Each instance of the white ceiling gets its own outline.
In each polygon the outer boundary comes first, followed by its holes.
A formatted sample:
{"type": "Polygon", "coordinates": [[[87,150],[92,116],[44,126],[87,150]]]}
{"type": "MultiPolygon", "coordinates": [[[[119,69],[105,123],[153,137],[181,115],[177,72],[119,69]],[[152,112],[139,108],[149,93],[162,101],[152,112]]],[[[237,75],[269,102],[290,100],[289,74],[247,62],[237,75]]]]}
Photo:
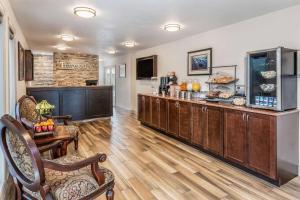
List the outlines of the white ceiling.
{"type": "Polygon", "coordinates": [[[57,36],[62,33],[71,33],[78,37],[78,40],[66,44],[71,47],[68,51],[89,53],[105,55],[108,48],[115,48],[119,51],[118,54],[124,54],[134,50],[147,48],[186,37],[257,16],[270,12],[292,6],[300,3],[300,0],[10,0],[18,21],[32,50],[56,51],[55,46],[63,42],[57,36]],[[84,19],[74,15],[72,9],[77,6],[89,6],[97,10],[97,17],[90,19],[84,19]],[[160,26],[168,22],[178,22],[184,25],[184,30],[177,32],[166,32],[161,30],[160,26]],[[134,40],[140,44],[132,49],[124,48],[120,43],[126,40],[134,40]]]}

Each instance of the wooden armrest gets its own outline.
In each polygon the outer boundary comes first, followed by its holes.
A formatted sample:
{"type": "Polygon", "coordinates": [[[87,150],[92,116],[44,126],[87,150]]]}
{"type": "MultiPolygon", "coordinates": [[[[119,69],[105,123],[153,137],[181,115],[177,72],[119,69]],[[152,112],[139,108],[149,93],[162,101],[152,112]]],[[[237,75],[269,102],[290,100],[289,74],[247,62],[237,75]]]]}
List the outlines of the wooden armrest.
{"type": "Polygon", "coordinates": [[[23,124],[26,128],[27,129],[32,129],[33,131],[34,127],[34,123],[30,121],[25,118],[21,118],[22,125],[23,124]]]}
{"type": "Polygon", "coordinates": [[[98,164],[98,162],[104,162],[106,159],[106,154],[96,154],[96,155],[85,159],[74,163],[62,164],[56,163],[51,160],[47,160],[43,159],[44,168],[46,168],[58,171],[62,171],[64,172],[78,170],[84,167],[95,164],[98,164]]]}
{"type": "Polygon", "coordinates": [[[57,141],[56,141],[52,143],[39,147],[38,148],[41,154],[42,153],[46,151],[52,150],[56,150],[58,148],[62,146],[63,142],[64,141],[59,140],[57,141]]]}

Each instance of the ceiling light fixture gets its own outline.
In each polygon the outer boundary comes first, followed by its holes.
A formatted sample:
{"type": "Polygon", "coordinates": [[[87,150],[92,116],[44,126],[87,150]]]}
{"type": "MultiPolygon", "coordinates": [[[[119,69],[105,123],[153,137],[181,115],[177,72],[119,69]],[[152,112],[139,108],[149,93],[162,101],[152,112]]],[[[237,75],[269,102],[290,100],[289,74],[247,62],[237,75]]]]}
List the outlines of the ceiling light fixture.
{"type": "Polygon", "coordinates": [[[131,48],[137,45],[137,43],[133,41],[127,41],[120,43],[124,46],[131,48]]]}
{"type": "Polygon", "coordinates": [[[174,32],[182,30],[182,25],[174,23],[169,23],[171,24],[167,24],[163,26],[163,30],[171,32],[174,32]]]}
{"type": "Polygon", "coordinates": [[[96,10],[93,9],[88,7],[75,7],[74,10],[74,14],[83,18],[91,18],[96,16],[96,10]]]}
{"type": "Polygon", "coordinates": [[[57,45],[56,48],[61,51],[64,51],[70,48],[69,46],[65,45],[57,45]]]}
{"type": "Polygon", "coordinates": [[[75,40],[75,37],[73,35],[67,34],[61,34],[61,39],[65,41],[71,41],[75,40]]]}
{"type": "Polygon", "coordinates": [[[112,55],[117,53],[117,50],[113,49],[107,51],[108,54],[112,54],[112,55]]]}

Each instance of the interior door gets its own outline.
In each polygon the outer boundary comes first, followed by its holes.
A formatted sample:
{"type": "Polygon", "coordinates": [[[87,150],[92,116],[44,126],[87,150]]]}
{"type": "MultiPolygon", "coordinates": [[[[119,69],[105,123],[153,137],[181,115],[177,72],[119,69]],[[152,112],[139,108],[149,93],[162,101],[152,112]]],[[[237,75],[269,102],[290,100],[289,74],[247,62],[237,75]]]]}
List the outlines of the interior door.
{"type": "Polygon", "coordinates": [[[104,68],[104,84],[107,85],[112,85],[113,87],[113,105],[115,105],[116,99],[116,73],[115,66],[107,66],[105,67],[104,68]]]}

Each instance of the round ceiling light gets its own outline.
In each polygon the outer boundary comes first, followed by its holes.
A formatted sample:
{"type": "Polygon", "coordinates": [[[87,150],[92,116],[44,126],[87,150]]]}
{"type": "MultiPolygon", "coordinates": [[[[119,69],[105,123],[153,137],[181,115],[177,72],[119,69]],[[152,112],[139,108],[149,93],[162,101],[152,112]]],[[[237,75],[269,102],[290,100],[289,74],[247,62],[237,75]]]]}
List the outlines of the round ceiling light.
{"type": "Polygon", "coordinates": [[[127,41],[120,43],[124,46],[131,48],[137,45],[137,43],[133,41],[127,41]]]}
{"type": "Polygon", "coordinates": [[[57,45],[56,48],[61,51],[64,51],[70,48],[69,46],[63,45],[57,45]]]}
{"type": "Polygon", "coordinates": [[[113,49],[107,51],[108,54],[112,54],[112,55],[117,53],[117,50],[113,49]]]}
{"type": "Polygon", "coordinates": [[[96,16],[96,10],[95,10],[91,8],[85,7],[78,7],[74,8],[74,14],[83,18],[91,18],[96,16]]]}
{"type": "Polygon", "coordinates": [[[75,40],[75,37],[73,35],[67,34],[61,34],[61,39],[65,41],[71,41],[75,40]]]}
{"type": "Polygon", "coordinates": [[[171,32],[174,32],[182,30],[182,25],[174,23],[170,24],[167,24],[163,26],[163,30],[171,32]]]}

